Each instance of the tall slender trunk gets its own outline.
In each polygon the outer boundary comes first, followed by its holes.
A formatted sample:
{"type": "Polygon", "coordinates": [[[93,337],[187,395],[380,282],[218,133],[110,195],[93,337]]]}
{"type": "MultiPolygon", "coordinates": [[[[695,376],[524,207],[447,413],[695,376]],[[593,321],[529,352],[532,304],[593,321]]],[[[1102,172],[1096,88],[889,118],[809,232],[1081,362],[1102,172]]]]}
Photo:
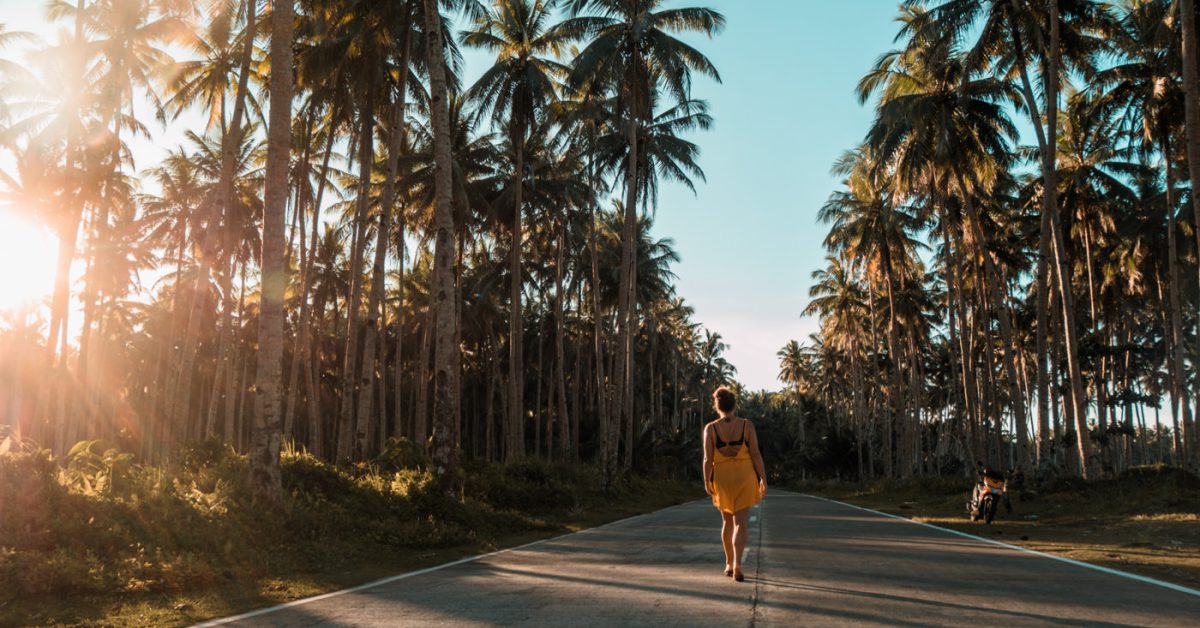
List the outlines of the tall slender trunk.
{"type": "MultiPolygon", "coordinates": [[[[245,361],[243,357],[242,362],[241,374],[239,378],[233,378],[231,372],[225,400],[226,406],[225,410],[226,420],[224,424],[224,442],[233,444],[236,435],[240,433],[238,429],[239,424],[244,421],[245,413],[238,411],[237,403],[238,397],[245,392],[245,361]]],[[[240,277],[237,313],[237,318],[239,329],[245,322],[245,312],[247,265],[243,262],[240,269],[240,277]]],[[[237,360],[235,359],[229,367],[233,370],[237,370],[237,360]]],[[[236,358],[239,353],[236,345],[233,350],[236,358]]],[[[241,344],[242,340],[236,340],[237,345],[241,344]]]]}
{"type": "MultiPolygon", "coordinates": [[[[1022,92],[1032,119],[1039,147],[1043,184],[1043,230],[1038,254],[1049,251],[1055,256],[1049,261],[1055,264],[1060,277],[1067,277],[1068,270],[1058,216],[1056,152],[1058,101],[1061,60],[1059,11],[1058,0],[1048,0],[1050,23],[1050,32],[1043,83],[1047,111],[1043,128],[1039,105],[1034,95],[1026,66],[1026,58],[1016,26],[1010,24],[1016,45],[1022,85],[1022,92]]],[[[1088,452],[1090,445],[1086,427],[1087,399],[1083,387],[1070,281],[1060,281],[1060,296],[1062,302],[1063,328],[1074,413],[1077,418],[1077,428],[1082,425],[1078,445],[1083,468],[1081,472],[1084,478],[1088,478],[1090,459],[1088,452]]],[[[1015,0],[1011,0],[1014,8],[1018,8],[1015,0]]],[[[1043,262],[1039,257],[1039,267],[1043,262]]]]}
{"type": "MultiPolygon", "coordinates": [[[[590,257],[591,285],[591,300],[593,324],[592,335],[598,440],[599,450],[598,461],[602,470],[606,472],[610,465],[609,457],[612,434],[610,429],[608,397],[608,383],[605,377],[604,345],[602,327],[604,320],[600,302],[600,286],[598,264],[597,228],[598,222],[596,207],[593,203],[590,208],[588,243],[590,257]]],[[[590,179],[594,186],[597,180],[595,172],[594,160],[589,160],[590,179]]]]}
{"type": "Polygon", "coordinates": [[[538,327],[535,332],[537,345],[537,355],[535,375],[536,383],[533,406],[534,456],[540,456],[542,447],[542,430],[540,429],[543,417],[541,402],[542,398],[542,386],[545,379],[543,375],[544,332],[544,320],[539,322],[538,327]]]}
{"type": "MultiPolygon", "coordinates": [[[[891,384],[892,419],[886,431],[886,436],[891,444],[897,428],[902,436],[907,419],[904,409],[905,402],[903,393],[897,323],[897,314],[894,296],[894,279],[891,266],[890,256],[885,251],[883,263],[884,267],[889,314],[887,326],[887,339],[889,355],[889,373],[891,384]]],[[[903,466],[900,470],[900,477],[908,478],[911,470],[903,466]]],[[[897,455],[895,460],[903,465],[904,460],[901,455],[897,455]]],[[[901,446],[904,438],[900,436],[901,446]]]]}
{"type": "MultiPolygon", "coordinates": [[[[356,426],[357,444],[360,454],[367,454],[371,424],[374,386],[376,382],[376,363],[384,366],[383,356],[377,356],[377,340],[380,334],[383,309],[386,257],[391,228],[391,217],[395,201],[399,159],[403,145],[405,116],[406,88],[401,87],[395,95],[388,132],[386,176],[380,207],[380,218],[372,270],[372,284],[368,302],[367,317],[364,325],[365,335],[362,358],[360,388],[356,426]]],[[[386,408],[381,405],[378,419],[385,421],[386,408]]],[[[406,66],[407,52],[402,54],[402,64],[406,66]]],[[[379,369],[380,378],[386,373],[386,367],[379,369]]],[[[403,40],[408,41],[407,30],[403,40]]],[[[402,74],[407,72],[407,68],[403,66],[402,74]]]]}
{"type": "MultiPolygon", "coordinates": [[[[212,383],[209,406],[203,435],[206,439],[214,436],[219,404],[221,397],[223,380],[235,381],[230,363],[230,349],[233,333],[233,315],[232,277],[235,266],[227,236],[223,254],[224,267],[220,273],[221,301],[221,318],[216,367],[212,383]]],[[[226,415],[226,421],[231,420],[226,415]]]]}
{"type": "Polygon", "coordinates": [[[1038,432],[1037,460],[1039,467],[1049,460],[1050,445],[1049,416],[1049,377],[1047,361],[1048,321],[1048,290],[1049,270],[1048,265],[1049,251],[1050,213],[1043,208],[1040,220],[1039,243],[1035,295],[1036,301],[1036,334],[1035,359],[1037,394],[1038,432]]]}
{"type": "Polygon", "coordinates": [[[1000,274],[995,265],[990,247],[974,202],[974,193],[980,188],[977,184],[970,188],[965,185],[961,173],[956,170],[955,174],[963,199],[973,237],[984,267],[983,288],[987,293],[986,297],[999,320],[1001,336],[1005,355],[1004,365],[1007,375],[1015,420],[1021,423],[1026,423],[1026,412],[1019,386],[1019,376],[1020,364],[1009,311],[1003,293],[1004,285],[1000,274]]]}
{"type": "MultiPolygon", "coordinates": [[[[298,264],[300,280],[300,320],[306,319],[307,314],[308,288],[306,283],[309,254],[309,244],[306,232],[307,220],[305,216],[308,206],[313,200],[307,185],[307,167],[310,162],[313,139],[313,114],[304,115],[302,150],[297,167],[293,214],[293,228],[285,258],[289,263],[292,258],[292,239],[299,235],[298,264]]],[[[304,334],[302,328],[302,323],[293,328],[291,361],[287,368],[286,399],[284,406],[283,432],[285,440],[292,441],[296,440],[295,419],[295,408],[300,386],[299,375],[304,334]]]]}
{"type": "Polygon", "coordinates": [[[496,350],[496,342],[491,331],[489,331],[487,340],[486,353],[486,368],[485,417],[485,427],[484,432],[485,444],[484,451],[485,459],[489,461],[496,461],[495,410],[496,382],[499,378],[496,350]]]}
{"type": "Polygon", "coordinates": [[[453,300],[454,289],[453,262],[456,235],[451,203],[452,179],[451,140],[440,14],[437,0],[424,0],[428,69],[430,79],[430,113],[434,134],[436,200],[434,215],[435,250],[433,298],[438,314],[435,347],[433,457],[436,477],[442,490],[451,494],[458,474],[458,449],[450,437],[455,433],[457,399],[460,393],[459,384],[460,375],[454,367],[456,306],[453,300]]]}
{"type": "Polygon", "coordinates": [[[397,212],[398,279],[397,292],[397,309],[394,321],[396,332],[394,363],[393,394],[394,411],[393,422],[394,429],[397,434],[403,433],[403,386],[404,374],[403,367],[404,329],[407,310],[405,303],[406,229],[406,205],[402,202],[397,212]]]}
{"type": "Polygon", "coordinates": [[[413,437],[415,442],[424,448],[429,436],[429,418],[428,395],[430,383],[430,362],[433,338],[436,325],[436,311],[431,306],[426,315],[426,322],[421,328],[420,345],[418,349],[415,384],[415,399],[413,437]]]}
{"type": "Polygon", "coordinates": [[[337,460],[345,460],[363,452],[355,451],[356,439],[354,420],[355,401],[358,397],[358,381],[356,377],[358,352],[359,314],[362,297],[362,285],[364,274],[362,269],[364,244],[366,233],[372,172],[374,161],[374,82],[368,86],[366,100],[359,109],[360,129],[358,144],[359,177],[356,215],[351,246],[350,289],[347,301],[347,322],[338,427],[337,460]]]}
{"type": "Polygon", "coordinates": [[[1168,259],[1168,290],[1171,333],[1168,352],[1172,363],[1172,405],[1178,404],[1182,415],[1181,422],[1173,407],[1173,417],[1176,421],[1175,429],[1178,434],[1175,463],[1181,466],[1185,464],[1188,449],[1187,434],[1187,426],[1191,417],[1191,407],[1189,403],[1187,380],[1183,359],[1185,348],[1182,326],[1183,315],[1177,239],[1176,201],[1174,191],[1174,180],[1170,165],[1171,147],[1168,134],[1164,133],[1162,140],[1163,157],[1166,180],[1168,259]]]}
{"type": "Polygon", "coordinates": [[[630,385],[631,356],[634,332],[632,312],[636,306],[633,294],[635,247],[637,213],[636,209],[638,185],[638,118],[635,112],[631,112],[627,120],[627,137],[629,148],[625,177],[626,195],[623,211],[621,247],[622,259],[619,271],[619,290],[617,320],[617,350],[614,367],[614,381],[617,387],[612,424],[613,428],[608,463],[610,467],[605,469],[606,485],[611,485],[617,460],[617,446],[622,426],[633,417],[624,417],[631,405],[633,392],[630,385]]]}
{"type": "MultiPolygon", "coordinates": [[[[1191,197],[1195,224],[1200,226],[1200,193],[1195,192],[1200,189],[1200,78],[1198,78],[1200,57],[1197,52],[1198,38],[1196,27],[1195,0],[1180,0],[1184,89],[1185,93],[1185,112],[1189,174],[1192,193],[1191,197]]],[[[1194,471],[1200,468],[1200,441],[1194,423],[1189,422],[1185,426],[1187,433],[1187,457],[1184,463],[1194,471]]],[[[1197,323],[1195,364],[1200,366],[1200,322],[1197,323]]],[[[1200,392],[1195,397],[1195,417],[1200,418],[1200,392]]],[[[1194,229],[1198,247],[1200,251],[1200,228],[1194,229]]]]}
{"type": "Polygon", "coordinates": [[[558,220],[558,240],[556,252],[555,273],[555,377],[557,381],[558,399],[557,413],[560,429],[560,452],[563,460],[568,460],[570,456],[570,424],[567,406],[567,393],[565,372],[564,317],[563,268],[565,261],[565,242],[567,235],[564,216],[559,215],[558,220]]]}
{"type": "Polygon", "coordinates": [[[1046,117],[1046,147],[1042,157],[1044,204],[1051,212],[1051,234],[1054,240],[1052,249],[1059,269],[1059,285],[1063,309],[1063,326],[1068,372],[1072,391],[1081,476],[1086,479],[1093,475],[1090,439],[1087,423],[1087,399],[1082,380],[1079,343],[1074,314],[1074,300],[1069,279],[1069,269],[1058,212],[1056,158],[1056,151],[1059,75],[1061,63],[1059,5],[1057,0],[1048,0],[1050,9],[1050,34],[1047,70],[1044,76],[1047,108],[1046,117]]]}
{"type": "MultiPolygon", "coordinates": [[[[312,288],[312,273],[318,249],[319,228],[321,221],[321,208],[335,133],[330,129],[326,141],[315,199],[312,199],[312,212],[309,242],[306,253],[304,238],[301,239],[301,284],[299,317],[295,335],[295,346],[293,350],[293,359],[289,379],[290,383],[285,416],[285,425],[293,421],[298,394],[298,376],[302,365],[308,365],[312,358],[310,351],[312,334],[311,321],[310,293],[312,288]]],[[[314,393],[313,381],[312,377],[306,377],[308,420],[309,435],[308,440],[310,453],[319,458],[323,456],[323,449],[313,439],[313,434],[320,431],[315,424],[311,400],[314,393]]]]}
{"type": "Polygon", "coordinates": [[[523,278],[521,258],[523,237],[522,230],[524,163],[524,125],[514,119],[512,141],[515,151],[515,167],[513,175],[514,195],[514,211],[510,233],[510,304],[509,327],[509,394],[506,433],[505,461],[511,461],[524,456],[525,434],[524,405],[523,338],[522,294],[523,278]]]}
{"type": "MultiPolygon", "coordinates": [[[[47,344],[48,354],[46,380],[41,392],[42,400],[37,404],[48,412],[55,385],[62,385],[63,377],[50,377],[50,368],[64,369],[68,344],[66,336],[68,328],[67,321],[70,309],[70,268],[75,252],[79,230],[83,219],[84,205],[81,199],[72,197],[67,221],[57,227],[58,247],[47,344]]],[[[77,0],[76,7],[73,40],[76,44],[73,52],[71,72],[79,79],[70,83],[76,91],[83,89],[86,60],[84,56],[84,0],[77,0]]],[[[82,168],[82,156],[78,151],[82,133],[78,123],[80,117],[67,129],[64,158],[68,167],[82,168]]],[[[66,453],[69,444],[65,442],[68,417],[62,417],[58,422],[56,449],[60,456],[66,453]]],[[[65,394],[60,393],[59,403],[65,394]]]]}
{"type": "Polygon", "coordinates": [[[273,2],[272,25],[270,95],[266,181],[261,261],[262,265],[262,298],[260,320],[260,341],[255,388],[255,418],[250,459],[251,484],[257,496],[270,504],[280,502],[282,489],[279,462],[281,439],[280,387],[282,374],[283,311],[287,271],[283,257],[285,217],[288,187],[288,169],[291,134],[291,110],[293,93],[292,66],[292,36],[294,28],[292,0],[273,2]]]}
{"type": "MultiPolygon", "coordinates": [[[[209,228],[202,239],[199,266],[187,319],[186,332],[183,336],[184,347],[178,367],[174,373],[171,397],[175,400],[168,417],[173,424],[186,423],[186,418],[190,412],[191,402],[192,380],[195,376],[194,362],[198,344],[200,313],[211,269],[210,264],[217,245],[216,239],[220,234],[221,211],[214,211],[210,201],[205,203],[209,221],[209,228]]],[[[235,144],[229,136],[240,137],[248,88],[249,75],[257,24],[257,1],[247,0],[245,4],[247,13],[246,30],[240,62],[238,86],[234,101],[234,108],[222,140],[221,168],[219,174],[216,203],[220,203],[220,209],[227,215],[232,204],[234,170],[236,155],[235,144]]],[[[286,200],[286,189],[283,193],[286,200]]]]}
{"type": "MultiPolygon", "coordinates": [[[[1094,275],[1094,262],[1092,250],[1092,235],[1091,226],[1085,222],[1083,226],[1084,262],[1087,278],[1089,310],[1092,334],[1097,342],[1103,343],[1098,357],[1094,383],[1098,429],[1101,434],[1105,434],[1107,430],[1108,406],[1107,383],[1108,354],[1107,335],[1102,333],[1097,302],[1097,290],[1094,275]]],[[[1110,445],[1102,444],[1099,450],[1101,470],[1112,468],[1110,445]]]]}

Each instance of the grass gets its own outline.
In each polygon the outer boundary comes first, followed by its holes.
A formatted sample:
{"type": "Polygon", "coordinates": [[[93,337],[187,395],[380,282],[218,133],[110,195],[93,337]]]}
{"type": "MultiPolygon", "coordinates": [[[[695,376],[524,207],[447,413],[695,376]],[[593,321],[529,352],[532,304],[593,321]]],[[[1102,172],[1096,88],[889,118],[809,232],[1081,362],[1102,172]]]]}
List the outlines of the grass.
{"type": "Polygon", "coordinates": [[[44,452],[0,454],[0,626],[177,626],[306,597],[453,560],[579,530],[697,498],[701,488],[678,480],[637,478],[605,494],[596,470],[531,460],[505,465],[473,463],[465,467],[459,497],[451,499],[434,491],[426,460],[408,443],[398,440],[376,462],[352,467],[336,467],[299,453],[284,454],[285,506],[277,509],[260,508],[248,495],[246,459],[212,442],[183,451],[179,463],[169,468],[138,466],[130,457],[96,442],[76,450],[63,468],[44,452]]]}
{"type": "Polygon", "coordinates": [[[808,483],[794,488],[907,518],[1053,554],[1200,589],[1200,479],[1181,470],[1162,467],[1136,467],[1116,478],[1087,483],[1076,480],[1063,480],[1038,490],[1014,491],[1011,515],[1001,507],[994,524],[971,523],[964,508],[972,484],[961,478],[922,479],[903,482],[875,482],[864,485],[808,483]]]}

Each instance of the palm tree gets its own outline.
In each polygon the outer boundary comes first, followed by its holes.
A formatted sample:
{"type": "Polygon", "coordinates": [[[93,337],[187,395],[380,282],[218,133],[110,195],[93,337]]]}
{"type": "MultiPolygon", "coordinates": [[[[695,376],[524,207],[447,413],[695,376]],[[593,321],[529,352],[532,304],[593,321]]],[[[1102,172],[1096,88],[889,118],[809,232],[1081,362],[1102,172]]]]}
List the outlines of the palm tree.
{"type": "Polygon", "coordinates": [[[280,501],[282,488],[279,461],[282,433],[281,392],[283,337],[283,304],[286,281],[286,269],[283,257],[285,237],[285,211],[289,187],[287,180],[291,143],[291,112],[293,96],[293,59],[291,45],[294,28],[292,1],[286,0],[274,4],[271,19],[271,48],[270,107],[262,247],[262,301],[260,319],[260,346],[255,387],[255,417],[252,435],[251,484],[258,497],[271,503],[280,501]]]}
{"type": "MultiPolygon", "coordinates": [[[[1198,76],[1200,60],[1197,51],[1196,8],[1194,0],[1180,0],[1178,7],[1181,15],[1182,63],[1183,84],[1185,96],[1185,111],[1187,150],[1187,159],[1189,168],[1194,224],[1200,226],[1200,195],[1194,191],[1200,190],[1200,80],[1198,76]]],[[[1194,470],[1200,466],[1200,438],[1192,427],[1188,449],[1189,455],[1186,463],[1194,470]]],[[[1195,415],[1200,417],[1200,394],[1195,399],[1195,415]]],[[[1198,250],[1200,250],[1200,228],[1194,229],[1198,250]]],[[[1200,357],[1200,333],[1197,333],[1196,355],[1200,357]]]]}
{"type": "MultiPolygon", "coordinates": [[[[951,54],[948,43],[934,43],[915,40],[907,50],[887,54],[860,84],[860,100],[882,90],[878,116],[867,138],[882,164],[894,164],[898,186],[907,190],[922,190],[931,179],[945,188],[931,191],[938,198],[950,198],[952,183],[968,219],[963,226],[962,241],[972,244],[983,263],[985,292],[998,318],[1012,404],[1018,427],[1026,423],[1025,407],[1018,388],[1021,365],[1013,333],[1011,317],[1004,298],[1005,286],[997,267],[996,252],[977,207],[978,200],[989,198],[1004,164],[1010,157],[1010,142],[1016,139],[1016,130],[1003,110],[1003,102],[1011,102],[1014,95],[1007,84],[992,77],[972,78],[965,56],[951,54]]],[[[1081,434],[1087,434],[1085,414],[1079,416],[1081,434]]],[[[1079,439],[1081,449],[1087,449],[1086,438],[1079,439]]]]}
{"type": "Polygon", "coordinates": [[[457,308],[454,298],[455,293],[453,256],[457,237],[452,206],[453,167],[450,150],[449,104],[441,26],[442,22],[437,0],[423,0],[427,66],[430,80],[429,108],[435,149],[436,176],[436,195],[434,211],[434,267],[433,288],[436,316],[436,331],[434,345],[434,399],[432,456],[436,464],[436,480],[443,491],[452,492],[458,469],[458,444],[455,440],[460,376],[455,368],[457,308]]]}
{"type": "MultiPolygon", "coordinates": [[[[984,25],[978,39],[965,60],[970,71],[986,70],[987,64],[995,63],[1016,73],[1020,79],[1020,96],[1033,124],[1038,144],[1044,190],[1038,272],[1039,294],[1044,296],[1046,288],[1046,266],[1052,253],[1059,277],[1067,276],[1067,263],[1058,212],[1056,169],[1056,145],[1060,84],[1066,71],[1088,72],[1104,46],[1100,34],[1113,28],[1112,20],[1103,3],[1092,0],[1050,0],[1043,5],[1033,0],[1013,0],[1009,2],[993,2],[989,0],[950,0],[927,12],[915,11],[904,32],[937,39],[942,47],[952,45],[972,30],[963,26],[982,20],[984,25]],[[1028,66],[1039,58],[1044,66],[1042,95],[1047,111],[1042,115],[1029,75],[1028,66]]],[[[1068,367],[1075,413],[1086,418],[1087,402],[1080,373],[1080,352],[1074,317],[1074,305],[1069,282],[1059,283],[1059,297],[1063,304],[1063,319],[1068,367]]],[[[1039,357],[1039,400],[1045,397],[1043,362],[1039,357]]],[[[1044,298],[1038,297],[1039,321],[1045,322],[1044,298]]],[[[904,5],[913,9],[930,2],[925,0],[908,0],[904,5]]],[[[1087,448],[1086,439],[1080,437],[1080,447],[1087,448]]],[[[1039,356],[1044,355],[1044,347],[1039,344],[1039,356]]]]}
{"type": "Polygon", "coordinates": [[[472,30],[463,32],[461,37],[465,45],[484,49],[497,55],[496,61],[467,92],[468,98],[479,103],[483,111],[490,111],[497,123],[505,125],[514,154],[512,181],[514,199],[510,249],[509,402],[505,460],[512,460],[524,456],[523,319],[521,305],[522,283],[522,218],[527,134],[556,97],[558,77],[565,69],[550,57],[562,55],[563,35],[549,24],[555,2],[538,0],[496,0],[489,11],[477,19],[472,30]]]}
{"type": "Polygon", "coordinates": [[[711,37],[723,30],[725,19],[719,12],[702,8],[662,9],[663,0],[567,0],[571,17],[558,27],[568,38],[589,37],[590,41],[574,60],[569,82],[574,89],[596,85],[608,85],[615,95],[618,113],[629,147],[624,179],[625,190],[620,291],[617,335],[618,343],[614,380],[617,386],[617,424],[632,425],[633,393],[630,383],[634,328],[634,240],[639,190],[641,125],[652,117],[655,90],[660,85],[681,104],[690,101],[691,72],[699,72],[719,82],[721,78],[715,67],[704,55],[670,33],[675,32],[699,32],[711,37]]]}
{"type": "MultiPolygon", "coordinates": [[[[203,210],[208,216],[209,228],[204,232],[199,259],[201,270],[196,277],[197,282],[207,280],[222,230],[216,227],[223,221],[229,224],[233,219],[234,186],[236,149],[242,145],[246,135],[242,120],[245,115],[245,104],[249,99],[249,81],[257,23],[257,0],[247,0],[244,4],[246,15],[243,27],[238,74],[233,110],[228,120],[224,119],[225,87],[229,86],[229,79],[223,67],[229,63],[232,49],[222,50],[219,41],[229,35],[219,28],[213,33],[215,42],[194,43],[193,47],[206,52],[206,62],[198,67],[188,66],[178,69],[179,80],[169,86],[176,92],[168,101],[178,113],[194,95],[205,94],[209,105],[219,105],[220,111],[209,111],[209,121],[219,114],[221,125],[221,158],[216,193],[210,196],[203,210]],[[216,100],[214,92],[220,90],[220,98],[216,100]]],[[[178,363],[171,395],[176,401],[169,414],[174,423],[185,423],[190,404],[191,387],[188,383],[195,375],[193,368],[196,350],[202,303],[196,296],[200,294],[198,282],[188,312],[183,352],[178,363]]],[[[223,337],[227,346],[232,329],[228,316],[231,305],[228,296],[230,292],[226,283],[223,308],[226,313],[223,337]]],[[[224,276],[231,277],[231,268],[224,276]]]]}
{"type": "MultiPolygon", "coordinates": [[[[844,155],[835,168],[836,172],[847,176],[845,192],[835,192],[818,214],[819,221],[833,224],[825,242],[826,248],[845,257],[855,266],[862,267],[870,282],[882,279],[888,310],[887,338],[893,414],[884,433],[888,435],[885,457],[886,473],[891,474],[893,460],[890,454],[892,421],[896,420],[907,426],[906,401],[902,395],[899,294],[905,292],[908,286],[917,281],[915,252],[924,246],[913,236],[922,226],[914,210],[896,204],[898,195],[870,153],[870,148],[865,146],[844,155]]],[[[909,371],[915,368],[909,355],[909,371]]],[[[904,466],[905,477],[911,467],[904,466]]]]}

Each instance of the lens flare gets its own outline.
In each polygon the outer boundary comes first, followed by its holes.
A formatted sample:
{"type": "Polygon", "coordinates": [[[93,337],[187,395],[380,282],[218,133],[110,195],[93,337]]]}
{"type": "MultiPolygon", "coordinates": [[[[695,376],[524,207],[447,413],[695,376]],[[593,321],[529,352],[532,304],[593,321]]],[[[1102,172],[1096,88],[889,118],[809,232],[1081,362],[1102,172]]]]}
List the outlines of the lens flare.
{"type": "Polygon", "coordinates": [[[13,214],[12,210],[0,209],[0,310],[17,310],[41,305],[52,292],[56,261],[57,239],[47,231],[13,214]]]}

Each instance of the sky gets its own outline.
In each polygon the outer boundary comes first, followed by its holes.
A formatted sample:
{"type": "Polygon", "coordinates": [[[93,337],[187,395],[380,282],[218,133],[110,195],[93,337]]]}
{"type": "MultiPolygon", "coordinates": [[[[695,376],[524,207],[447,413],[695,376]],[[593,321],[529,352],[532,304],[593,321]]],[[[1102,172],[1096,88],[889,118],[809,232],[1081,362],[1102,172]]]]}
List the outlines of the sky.
{"type": "Polygon", "coordinates": [[[828,229],[816,221],[817,212],[840,182],[829,171],[837,156],[861,142],[873,117],[871,106],[859,106],[853,88],[880,55],[890,49],[896,32],[897,3],[892,0],[710,0],[705,4],[726,15],[727,29],[712,42],[697,42],[721,72],[723,85],[698,80],[693,94],[710,102],[715,128],[694,138],[702,148],[700,162],[708,178],[694,194],[676,186],[662,192],[657,212],[656,233],[673,238],[683,261],[677,267],[679,293],[696,307],[696,319],[721,335],[729,346],[727,357],[738,370],[737,380],[752,390],[779,390],[777,351],[791,339],[802,340],[817,329],[817,322],[799,316],[807,303],[811,272],[825,265],[822,242],[828,229]]]}
{"type": "MultiPolygon", "coordinates": [[[[721,335],[728,347],[725,356],[738,370],[737,380],[750,390],[780,390],[778,351],[791,339],[802,341],[817,330],[817,319],[800,317],[806,305],[811,272],[824,265],[823,240],[828,229],[816,220],[817,211],[840,183],[829,171],[837,156],[861,142],[874,115],[870,103],[859,106],[854,87],[881,54],[891,49],[898,28],[896,0],[675,0],[667,7],[706,6],[726,16],[726,29],[714,39],[692,36],[684,38],[707,55],[722,75],[720,85],[702,76],[693,84],[693,96],[707,101],[716,126],[689,138],[701,147],[700,163],[708,181],[696,181],[696,194],[680,185],[663,185],[655,212],[655,237],[672,239],[682,260],[675,267],[677,290],[696,310],[695,320],[721,335]]],[[[487,56],[468,50],[465,56],[468,78],[486,66],[487,56]]]]}
{"type": "MultiPolygon", "coordinates": [[[[663,185],[655,212],[655,237],[672,239],[682,259],[675,267],[678,291],[696,310],[695,320],[721,335],[729,347],[725,356],[738,370],[737,380],[751,390],[779,390],[777,351],[792,339],[803,340],[816,329],[816,320],[802,318],[812,271],[823,266],[822,241],[827,229],[816,221],[817,211],[840,182],[828,172],[836,156],[860,142],[872,118],[871,107],[858,105],[853,88],[875,59],[890,48],[897,29],[895,0],[669,0],[668,6],[708,6],[726,15],[727,27],[717,38],[686,37],[712,60],[723,78],[721,85],[701,76],[693,84],[693,96],[708,101],[716,126],[690,137],[701,147],[700,162],[708,181],[696,181],[696,194],[679,185],[663,185]]],[[[10,30],[32,30],[48,38],[54,32],[44,24],[44,3],[36,0],[0,0],[0,21],[10,30]]],[[[152,140],[134,143],[134,153],[140,169],[153,165],[162,149],[180,143],[182,127],[156,131],[152,140]]],[[[482,72],[490,60],[483,52],[466,51],[467,82],[482,72]]]]}

